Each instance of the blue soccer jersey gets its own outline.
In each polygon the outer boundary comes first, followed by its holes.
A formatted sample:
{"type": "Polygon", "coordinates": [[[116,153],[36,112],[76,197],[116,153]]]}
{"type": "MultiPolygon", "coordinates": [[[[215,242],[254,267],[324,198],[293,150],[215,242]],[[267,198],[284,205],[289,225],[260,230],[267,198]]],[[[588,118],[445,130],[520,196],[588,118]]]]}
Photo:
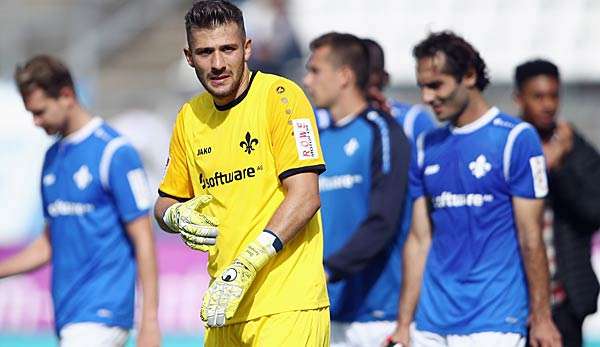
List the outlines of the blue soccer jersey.
{"type": "Polygon", "coordinates": [[[539,138],[532,126],[493,108],[475,122],[460,128],[449,126],[431,131],[418,139],[410,170],[410,189],[414,198],[426,197],[429,203],[432,223],[432,242],[426,264],[420,298],[415,318],[417,329],[442,334],[468,334],[485,331],[526,333],[526,321],[528,314],[528,296],[526,279],[519,249],[518,237],[513,211],[512,197],[543,198],[547,193],[545,163],[539,138]]]}
{"type": "Polygon", "coordinates": [[[401,274],[400,268],[401,250],[404,237],[399,231],[398,225],[407,184],[409,156],[409,145],[399,126],[390,116],[369,108],[351,120],[333,124],[326,111],[317,111],[320,127],[321,146],[329,169],[319,177],[322,217],[323,221],[325,266],[332,282],[327,286],[331,304],[331,320],[342,322],[385,320],[394,320],[396,316],[401,274]]]}
{"type": "Polygon", "coordinates": [[[134,251],[123,225],[147,213],[151,203],[148,193],[146,179],[139,156],[133,148],[115,131],[98,118],[94,118],[80,130],[58,141],[47,150],[42,173],[42,196],[44,213],[49,227],[52,252],[52,294],[57,332],[67,323],[82,322],[99,322],[110,326],[131,327],[133,320],[134,294],[136,271],[134,251]]]}
{"type": "Polygon", "coordinates": [[[415,105],[400,102],[392,99],[388,101],[391,114],[402,127],[407,138],[414,144],[414,141],[418,138],[421,133],[426,132],[434,128],[435,124],[431,115],[426,110],[425,106],[418,104],[413,104],[415,105]]]}

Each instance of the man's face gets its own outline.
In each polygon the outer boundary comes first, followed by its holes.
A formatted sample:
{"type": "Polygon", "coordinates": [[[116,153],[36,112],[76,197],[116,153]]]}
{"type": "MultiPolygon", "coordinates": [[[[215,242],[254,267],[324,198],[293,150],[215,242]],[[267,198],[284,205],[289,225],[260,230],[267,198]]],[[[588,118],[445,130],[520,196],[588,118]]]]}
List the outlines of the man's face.
{"type": "Polygon", "coordinates": [[[25,108],[32,113],[34,122],[35,125],[43,129],[49,135],[54,135],[58,133],[63,133],[67,124],[67,117],[69,106],[68,96],[60,96],[56,99],[48,96],[45,91],[39,88],[36,88],[24,97],[25,108]]]}
{"type": "Polygon", "coordinates": [[[559,82],[556,78],[546,75],[538,75],[525,81],[521,88],[521,90],[517,92],[516,99],[521,111],[522,117],[527,121],[533,124],[536,129],[543,131],[549,131],[553,129],[555,125],[555,118],[560,104],[559,91],[560,87],[559,82]]]}
{"type": "Polygon", "coordinates": [[[328,108],[336,103],[342,84],[339,68],[332,62],[330,57],[331,49],[327,46],[322,46],[313,51],[307,63],[307,72],[303,80],[309,94],[312,98],[315,105],[320,108],[328,108]]]}
{"type": "Polygon", "coordinates": [[[451,75],[444,72],[445,56],[443,53],[439,53],[432,57],[426,57],[422,58],[417,61],[416,73],[417,83],[420,89],[423,102],[430,105],[436,116],[440,122],[449,121],[455,121],[466,108],[469,102],[468,88],[473,86],[475,77],[465,77],[459,82],[451,75]]]}
{"type": "Polygon", "coordinates": [[[196,75],[203,86],[215,99],[225,102],[231,101],[240,93],[239,89],[245,70],[246,63],[251,56],[251,40],[245,40],[236,23],[228,23],[223,25],[208,29],[192,28],[188,41],[189,48],[184,50],[188,64],[195,69],[196,75]]]}

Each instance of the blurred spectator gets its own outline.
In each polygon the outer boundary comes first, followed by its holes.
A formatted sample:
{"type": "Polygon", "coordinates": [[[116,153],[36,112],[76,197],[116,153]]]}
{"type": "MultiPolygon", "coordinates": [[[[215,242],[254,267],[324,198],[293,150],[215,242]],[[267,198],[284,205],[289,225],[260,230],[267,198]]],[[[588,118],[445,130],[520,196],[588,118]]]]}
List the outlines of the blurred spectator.
{"type": "Polygon", "coordinates": [[[405,237],[397,229],[406,192],[409,157],[409,144],[400,127],[391,116],[370,106],[364,93],[369,77],[367,49],[360,39],[350,34],[328,33],[310,42],[312,54],[307,64],[308,72],[303,80],[316,106],[330,110],[329,122],[319,122],[330,126],[320,128],[322,150],[327,162],[327,170],[319,179],[323,223],[325,267],[329,284],[328,288],[331,304],[332,335],[330,344],[335,347],[377,346],[393,331],[401,276],[399,271],[402,245],[405,237]]]}
{"type": "Polygon", "coordinates": [[[548,171],[549,189],[544,216],[544,238],[547,248],[551,281],[553,318],[562,335],[565,347],[582,346],[582,326],[585,316],[596,312],[599,289],[598,282],[591,266],[591,237],[600,225],[600,155],[579,133],[572,125],[563,120],[557,118],[560,101],[560,74],[556,65],[546,60],[532,60],[517,66],[515,74],[515,96],[521,112],[521,117],[533,125],[541,136],[548,171]]]}
{"type": "Polygon", "coordinates": [[[149,215],[150,200],[147,194],[146,179],[138,154],[119,134],[99,118],[95,118],[79,104],[70,72],[60,61],[48,56],[37,56],[15,70],[15,79],[26,108],[33,116],[34,123],[50,135],[58,135],[58,140],[47,150],[42,171],[42,200],[46,223],[40,236],[22,251],[0,263],[0,278],[27,272],[52,262],[52,293],[56,331],[62,347],[73,346],[98,346],[121,347],[126,343],[129,330],[133,324],[135,277],[139,273],[143,294],[143,308],[137,346],[157,346],[161,343],[157,317],[158,302],[157,273],[153,239],[149,215]]]}

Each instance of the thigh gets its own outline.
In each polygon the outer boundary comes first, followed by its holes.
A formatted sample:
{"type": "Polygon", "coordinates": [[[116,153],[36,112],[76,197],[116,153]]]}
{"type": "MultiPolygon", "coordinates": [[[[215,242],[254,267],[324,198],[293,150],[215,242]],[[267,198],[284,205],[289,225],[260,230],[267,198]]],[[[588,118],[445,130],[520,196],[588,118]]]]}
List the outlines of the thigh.
{"type": "Polygon", "coordinates": [[[282,313],[264,317],[254,321],[247,322],[244,330],[242,333],[242,339],[252,343],[248,346],[256,347],[271,346],[302,347],[308,346],[313,347],[330,347],[330,324],[329,307],[311,310],[295,311],[282,313]]]}
{"type": "Polygon", "coordinates": [[[113,327],[98,323],[90,322],[77,323],[69,324],[62,328],[59,334],[60,347],[77,347],[81,346],[94,347],[123,347],[127,341],[128,335],[128,331],[119,327],[113,327]]]}
{"type": "Polygon", "coordinates": [[[515,333],[487,332],[482,332],[466,335],[450,335],[447,337],[448,343],[448,347],[477,347],[481,346],[492,347],[524,347],[526,342],[525,336],[515,333]]]}
{"type": "Polygon", "coordinates": [[[410,339],[411,337],[410,347],[449,347],[446,340],[445,336],[430,332],[426,331],[417,330],[414,324],[411,325],[410,339]]]}

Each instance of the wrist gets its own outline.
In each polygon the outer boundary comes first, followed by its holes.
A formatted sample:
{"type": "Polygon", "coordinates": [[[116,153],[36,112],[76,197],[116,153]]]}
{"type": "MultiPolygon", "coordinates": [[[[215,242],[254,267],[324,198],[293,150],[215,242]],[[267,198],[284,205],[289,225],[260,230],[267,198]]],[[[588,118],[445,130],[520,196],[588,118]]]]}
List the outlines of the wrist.
{"type": "Polygon", "coordinates": [[[255,271],[260,270],[266,263],[270,259],[276,255],[276,253],[282,249],[283,245],[280,239],[272,232],[268,230],[264,230],[256,239],[256,240],[249,244],[246,249],[242,252],[238,258],[244,259],[246,261],[251,264],[255,271]]]}
{"type": "Polygon", "coordinates": [[[163,222],[167,228],[167,230],[166,231],[174,233],[178,233],[179,232],[176,228],[177,224],[176,217],[176,206],[180,203],[174,203],[166,209],[162,217],[163,222]]]}

